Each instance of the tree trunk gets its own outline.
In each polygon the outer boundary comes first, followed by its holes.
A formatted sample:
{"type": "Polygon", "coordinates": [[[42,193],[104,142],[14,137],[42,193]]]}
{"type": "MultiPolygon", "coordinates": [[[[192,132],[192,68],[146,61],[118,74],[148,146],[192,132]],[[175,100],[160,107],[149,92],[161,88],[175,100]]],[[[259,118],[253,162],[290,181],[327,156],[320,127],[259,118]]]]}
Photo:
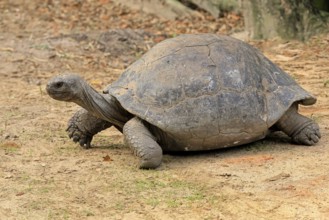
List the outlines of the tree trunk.
{"type": "Polygon", "coordinates": [[[328,19],[325,19],[319,11],[311,4],[311,0],[243,0],[243,10],[246,29],[252,39],[266,39],[276,37],[280,37],[284,39],[297,39],[304,40],[308,38],[312,35],[317,34],[321,32],[328,31],[328,19]]]}

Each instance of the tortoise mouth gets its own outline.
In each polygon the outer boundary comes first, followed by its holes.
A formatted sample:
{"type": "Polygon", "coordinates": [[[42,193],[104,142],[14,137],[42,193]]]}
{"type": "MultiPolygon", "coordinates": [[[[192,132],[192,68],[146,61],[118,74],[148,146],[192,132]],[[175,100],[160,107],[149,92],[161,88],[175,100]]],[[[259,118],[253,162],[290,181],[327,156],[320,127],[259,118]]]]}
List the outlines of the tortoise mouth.
{"type": "Polygon", "coordinates": [[[70,101],[71,99],[70,93],[69,92],[65,92],[53,91],[47,90],[48,95],[52,98],[57,100],[64,101],[70,101]]]}

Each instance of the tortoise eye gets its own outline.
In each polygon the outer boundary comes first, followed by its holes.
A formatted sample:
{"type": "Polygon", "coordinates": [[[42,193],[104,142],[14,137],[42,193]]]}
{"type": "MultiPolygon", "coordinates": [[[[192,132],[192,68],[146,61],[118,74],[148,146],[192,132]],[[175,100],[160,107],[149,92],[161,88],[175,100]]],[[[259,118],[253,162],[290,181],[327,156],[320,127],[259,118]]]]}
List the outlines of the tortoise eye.
{"type": "Polygon", "coordinates": [[[62,82],[56,82],[55,85],[56,88],[58,89],[62,87],[64,83],[62,82]]]}

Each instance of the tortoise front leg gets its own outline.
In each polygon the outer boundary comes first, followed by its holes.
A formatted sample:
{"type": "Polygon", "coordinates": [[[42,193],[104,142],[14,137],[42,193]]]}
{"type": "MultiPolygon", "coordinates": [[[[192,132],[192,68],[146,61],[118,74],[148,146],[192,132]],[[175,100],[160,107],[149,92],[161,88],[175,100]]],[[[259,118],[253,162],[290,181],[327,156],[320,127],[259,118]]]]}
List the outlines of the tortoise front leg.
{"type": "Polygon", "coordinates": [[[68,127],[66,130],[70,138],[72,138],[75,143],[79,142],[80,146],[86,148],[90,148],[91,142],[93,138],[93,136],[99,132],[112,126],[112,124],[106,121],[96,117],[88,112],[88,111],[84,109],[81,109],[75,113],[69,121],[68,123],[68,127]]]}
{"type": "Polygon", "coordinates": [[[162,149],[156,141],[156,139],[147,128],[140,119],[134,117],[125,124],[123,128],[123,133],[125,137],[126,142],[129,146],[134,152],[134,154],[140,158],[140,168],[147,169],[153,169],[157,167],[161,164],[162,158],[162,149]]]}
{"type": "Polygon", "coordinates": [[[313,145],[317,143],[321,137],[318,124],[312,120],[311,119],[299,114],[298,111],[298,104],[293,104],[287,111],[280,119],[276,124],[277,127],[291,137],[294,142],[298,144],[305,145],[313,145]]]}

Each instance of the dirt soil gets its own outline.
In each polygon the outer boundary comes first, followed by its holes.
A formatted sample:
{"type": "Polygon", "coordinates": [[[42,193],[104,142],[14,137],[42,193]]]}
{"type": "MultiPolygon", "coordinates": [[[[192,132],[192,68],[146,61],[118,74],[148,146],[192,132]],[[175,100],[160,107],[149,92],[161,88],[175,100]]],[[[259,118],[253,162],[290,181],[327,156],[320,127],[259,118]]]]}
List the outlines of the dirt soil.
{"type": "Polygon", "coordinates": [[[154,44],[166,38],[182,33],[211,32],[221,34],[229,34],[242,29],[242,18],[237,14],[227,14],[224,18],[214,19],[201,11],[201,16],[168,21],[114,4],[110,0],[68,1],[44,1],[2,0],[0,4],[0,205],[0,219],[289,219],[328,219],[329,213],[329,62],[329,35],[317,36],[306,42],[258,41],[250,42],[290,74],[306,89],[318,97],[316,105],[301,108],[301,112],[317,121],[321,127],[322,139],[316,146],[308,147],[291,144],[289,138],[280,133],[274,134],[264,140],[240,147],[203,153],[183,155],[165,155],[161,167],[155,170],[141,170],[137,168],[138,160],[124,143],[122,135],[113,128],[99,134],[94,140],[91,150],[84,150],[69,140],[65,131],[67,121],[78,108],[75,104],[54,101],[45,93],[45,85],[50,77],[65,72],[75,72],[80,74],[98,90],[117,79],[125,67],[138,58],[154,44]]]}

